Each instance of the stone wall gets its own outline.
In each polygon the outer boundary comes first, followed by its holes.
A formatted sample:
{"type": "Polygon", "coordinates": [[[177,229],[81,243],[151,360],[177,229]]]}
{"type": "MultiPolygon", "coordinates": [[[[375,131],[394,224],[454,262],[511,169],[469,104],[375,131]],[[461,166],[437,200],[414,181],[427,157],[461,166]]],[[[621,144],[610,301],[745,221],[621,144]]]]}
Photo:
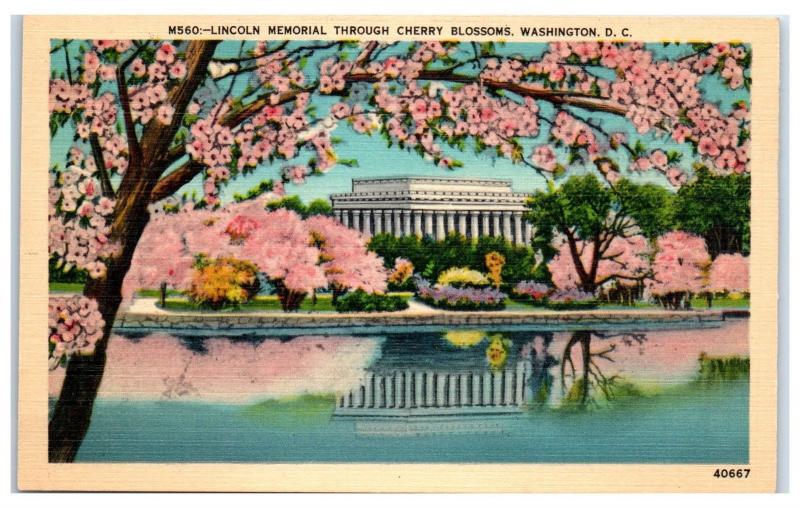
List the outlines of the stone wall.
{"type": "Polygon", "coordinates": [[[126,313],[117,318],[116,329],[181,329],[214,330],[275,329],[390,328],[410,326],[470,326],[561,325],[573,327],[577,323],[587,327],[638,323],[711,324],[725,320],[725,312],[721,310],[681,311],[626,311],[591,310],[587,311],[472,312],[403,313],[356,313],[352,314],[320,313],[214,313],[190,312],[126,313]]]}

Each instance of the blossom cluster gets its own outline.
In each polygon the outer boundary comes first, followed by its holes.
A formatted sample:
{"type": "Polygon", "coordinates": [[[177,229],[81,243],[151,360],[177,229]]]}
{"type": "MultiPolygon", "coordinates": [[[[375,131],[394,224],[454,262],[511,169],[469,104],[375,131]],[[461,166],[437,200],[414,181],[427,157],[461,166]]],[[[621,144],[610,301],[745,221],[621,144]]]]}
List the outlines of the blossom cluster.
{"type": "Polygon", "coordinates": [[[178,50],[171,42],[161,42],[155,52],[155,60],[148,64],[140,58],[136,58],[132,61],[130,69],[133,76],[142,81],[139,85],[129,85],[128,92],[133,120],[145,125],[154,118],[159,122],[165,125],[171,125],[175,110],[172,104],[167,100],[169,88],[187,76],[187,64],[178,57],[178,50]]]}
{"type": "Polygon", "coordinates": [[[48,307],[49,340],[50,344],[49,365],[51,369],[58,367],[69,356],[77,354],[93,354],[96,342],[102,338],[105,323],[98,309],[97,300],[80,295],[67,297],[50,297],[48,307]]]}
{"type": "Polygon", "coordinates": [[[59,265],[63,265],[65,270],[76,267],[87,271],[90,277],[99,278],[105,275],[106,271],[105,259],[115,254],[118,250],[118,245],[110,240],[111,228],[111,219],[114,209],[114,200],[102,195],[100,185],[95,177],[97,170],[93,159],[85,157],[84,153],[74,146],[70,153],[69,164],[65,170],[55,172],[48,193],[49,255],[57,259],[59,265]]]}

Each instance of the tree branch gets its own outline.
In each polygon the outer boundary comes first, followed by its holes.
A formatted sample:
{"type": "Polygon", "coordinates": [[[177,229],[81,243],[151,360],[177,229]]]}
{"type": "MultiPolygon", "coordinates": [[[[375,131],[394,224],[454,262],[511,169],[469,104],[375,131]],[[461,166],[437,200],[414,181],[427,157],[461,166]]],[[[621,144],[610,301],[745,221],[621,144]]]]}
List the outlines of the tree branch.
{"type": "Polygon", "coordinates": [[[185,79],[169,91],[166,102],[174,107],[173,119],[167,126],[156,121],[147,123],[141,138],[144,157],[142,162],[144,166],[159,175],[167,167],[163,158],[180,126],[187,107],[195,91],[205,78],[207,71],[207,67],[219,42],[210,40],[194,40],[189,43],[186,52],[186,60],[188,71],[185,79]]]}
{"type": "Polygon", "coordinates": [[[107,197],[114,199],[115,195],[105,164],[102,148],[97,134],[91,133],[89,138],[91,147],[99,175],[102,194],[107,197]]]}

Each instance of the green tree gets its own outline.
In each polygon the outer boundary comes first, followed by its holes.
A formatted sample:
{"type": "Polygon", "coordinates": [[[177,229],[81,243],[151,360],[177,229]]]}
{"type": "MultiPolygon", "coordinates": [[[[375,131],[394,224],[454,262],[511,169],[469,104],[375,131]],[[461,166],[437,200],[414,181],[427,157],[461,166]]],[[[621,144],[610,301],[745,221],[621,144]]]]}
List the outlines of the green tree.
{"type": "Polygon", "coordinates": [[[675,201],[675,220],[678,228],[702,236],[706,241],[710,255],[715,258],[718,254],[729,253],[741,253],[749,256],[750,246],[750,207],[751,187],[749,174],[732,174],[724,176],[716,176],[706,168],[701,166],[696,168],[696,177],[678,191],[675,201]]]}
{"type": "Polygon", "coordinates": [[[307,205],[303,202],[299,196],[295,195],[290,195],[267,204],[268,210],[286,209],[294,211],[303,218],[307,218],[316,215],[332,215],[332,210],[330,203],[325,199],[316,199],[312,201],[307,205]]]}
{"type": "MultiPolygon", "coordinates": [[[[551,246],[555,234],[563,235],[568,243],[575,270],[581,282],[582,290],[593,292],[597,287],[596,277],[600,260],[607,259],[606,254],[614,238],[629,237],[638,234],[653,238],[670,229],[673,222],[672,197],[665,189],[653,184],[637,184],[623,178],[613,186],[605,186],[592,174],[569,177],[559,188],[550,183],[547,191],[537,191],[528,203],[527,219],[537,226],[533,244],[539,246],[551,246]],[[581,260],[581,243],[592,250],[587,267],[581,260]]],[[[553,255],[552,250],[542,253],[553,255]]]]}

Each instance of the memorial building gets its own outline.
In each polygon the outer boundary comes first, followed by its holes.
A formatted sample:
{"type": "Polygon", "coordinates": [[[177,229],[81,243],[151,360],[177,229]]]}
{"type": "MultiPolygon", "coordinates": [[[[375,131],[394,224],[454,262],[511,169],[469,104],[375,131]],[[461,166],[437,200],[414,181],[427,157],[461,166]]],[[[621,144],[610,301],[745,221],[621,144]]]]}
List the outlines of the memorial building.
{"type": "Polygon", "coordinates": [[[497,179],[437,177],[386,177],[378,178],[352,179],[352,192],[331,194],[334,216],[345,225],[369,236],[385,233],[401,236],[416,234],[442,239],[449,233],[457,232],[471,239],[481,236],[501,236],[515,244],[528,244],[531,238],[532,226],[523,219],[529,194],[513,192],[511,180],[497,179]]]}

